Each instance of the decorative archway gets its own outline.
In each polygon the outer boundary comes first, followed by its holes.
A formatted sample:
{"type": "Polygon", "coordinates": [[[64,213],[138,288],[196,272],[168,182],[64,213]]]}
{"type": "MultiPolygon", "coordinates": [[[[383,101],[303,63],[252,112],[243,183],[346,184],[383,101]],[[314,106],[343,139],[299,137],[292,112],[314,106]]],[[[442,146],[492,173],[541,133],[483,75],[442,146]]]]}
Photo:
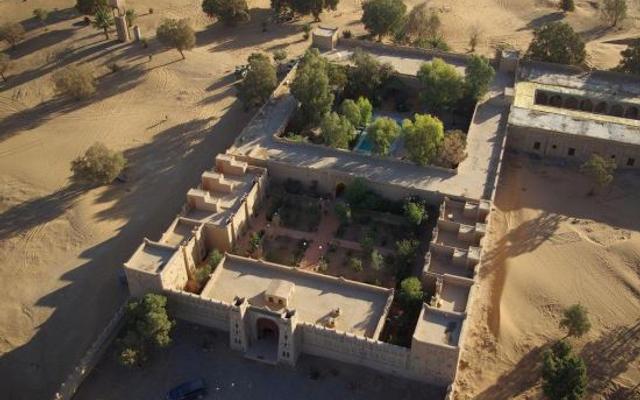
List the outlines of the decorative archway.
{"type": "Polygon", "coordinates": [[[271,319],[267,318],[258,318],[256,322],[256,331],[258,340],[273,340],[277,341],[279,337],[279,329],[277,323],[271,319]]]}
{"type": "Polygon", "coordinates": [[[336,184],[335,191],[335,198],[339,198],[344,192],[346,188],[346,185],[342,182],[340,182],[336,184]]]}

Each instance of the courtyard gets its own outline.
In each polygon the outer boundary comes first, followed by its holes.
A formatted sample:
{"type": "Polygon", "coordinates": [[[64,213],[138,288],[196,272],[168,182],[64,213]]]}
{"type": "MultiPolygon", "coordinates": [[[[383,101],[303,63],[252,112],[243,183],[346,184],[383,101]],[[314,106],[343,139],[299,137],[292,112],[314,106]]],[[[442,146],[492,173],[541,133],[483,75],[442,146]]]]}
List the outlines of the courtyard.
{"type": "Polygon", "coordinates": [[[199,377],[205,380],[209,389],[208,399],[242,400],[260,398],[267,400],[274,399],[301,399],[316,400],[335,399],[370,400],[394,398],[400,400],[440,400],[444,398],[444,390],[418,383],[380,374],[368,369],[306,355],[302,355],[295,368],[275,367],[243,358],[241,354],[229,349],[227,334],[179,321],[173,335],[173,344],[167,349],[153,355],[152,362],[143,368],[129,369],[117,364],[112,347],[80,388],[74,399],[79,400],[154,399],[163,398],[168,390],[185,381],[199,377]]]}

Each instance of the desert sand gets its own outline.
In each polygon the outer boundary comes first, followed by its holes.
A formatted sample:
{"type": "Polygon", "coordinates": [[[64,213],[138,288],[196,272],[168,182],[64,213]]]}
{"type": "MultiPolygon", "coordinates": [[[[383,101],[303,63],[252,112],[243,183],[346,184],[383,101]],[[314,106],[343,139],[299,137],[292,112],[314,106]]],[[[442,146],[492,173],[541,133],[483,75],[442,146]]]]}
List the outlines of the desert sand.
{"type": "MultiPolygon", "coordinates": [[[[197,46],[183,62],[176,51],[162,49],[153,41],[149,49],[105,40],[101,32],[85,25],[71,12],[74,0],[5,0],[0,3],[0,22],[22,21],[29,33],[14,51],[5,49],[14,60],[6,83],[0,83],[0,278],[2,298],[0,309],[0,394],[7,399],[48,399],[126,297],[126,289],[117,282],[118,269],[144,237],[157,238],[181,207],[186,190],[197,183],[201,172],[211,166],[216,153],[224,151],[251,116],[236,102],[232,71],[253,52],[285,48],[291,57],[302,53],[309,43],[302,38],[301,27],[309,18],[280,26],[271,24],[267,33],[261,32],[261,22],[270,16],[268,0],[250,0],[252,22],[236,28],[227,28],[203,16],[199,0],[130,0],[127,4],[137,10],[144,36],[152,36],[162,17],[189,18],[197,31],[197,46]],[[129,161],[126,183],[88,190],[70,185],[69,163],[97,140],[123,152],[129,161]],[[73,63],[92,63],[100,80],[96,97],[84,102],[70,102],[55,96],[50,74],[73,63]],[[32,10],[40,6],[54,11],[46,29],[33,21],[32,10]],[[123,70],[112,74],[108,66],[116,61],[123,70]]],[[[477,24],[484,33],[478,51],[490,55],[497,43],[509,43],[525,49],[535,25],[564,16],[544,2],[529,0],[432,0],[430,4],[441,11],[444,32],[454,51],[467,51],[468,29],[477,24]]],[[[637,34],[635,5],[631,17],[621,29],[600,31],[597,13],[589,1],[577,1],[577,10],[566,19],[588,37],[593,66],[612,67],[627,40],[637,34]]],[[[503,361],[505,371],[522,355],[521,334],[532,334],[518,324],[536,320],[525,314],[509,313],[497,320],[517,328],[485,332],[506,348],[519,348],[503,361]]],[[[337,11],[321,15],[324,23],[362,33],[360,1],[342,0],[337,11]]],[[[602,320],[612,326],[625,318],[614,313],[637,311],[637,302],[630,311],[603,308],[602,320]]],[[[476,393],[492,382],[469,375],[465,383],[476,393]]],[[[497,304],[516,288],[505,282],[492,298],[497,304]]],[[[539,327],[555,327],[555,314],[549,313],[539,327]]],[[[628,245],[623,250],[628,258],[638,257],[628,245]]],[[[420,2],[410,0],[409,7],[420,2]]]]}
{"type": "Polygon", "coordinates": [[[588,365],[590,399],[632,399],[629,390],[640,382],[640,206],[640,176],[636,173],[620,173],[611,187],[594,196],[587,195],[593,184],[578,173],[565,167],[548,165],[522,157],[509,156],[502,175],[491,219],[491,228],[485,245],[487,249],[480,274],[480,289],[471,314],[473,324],[463,355],[459,379],[460,399],[540,399],[540,361],[543,348],[566,335],[558,326],[563,309],[577,302],[589,309],[592,330],[582,338],[569,340],[588,365]]]}

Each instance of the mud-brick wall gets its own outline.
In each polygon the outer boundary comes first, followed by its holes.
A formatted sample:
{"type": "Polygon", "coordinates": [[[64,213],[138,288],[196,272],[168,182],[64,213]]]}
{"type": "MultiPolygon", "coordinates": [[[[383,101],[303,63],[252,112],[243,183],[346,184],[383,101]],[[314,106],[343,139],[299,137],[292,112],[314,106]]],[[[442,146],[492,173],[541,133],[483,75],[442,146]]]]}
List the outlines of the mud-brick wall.
{"type": "Polygon", "coordinates": [[[216,300],[203,298],[198,295],[182,291],[172,290],[165,290],[164,293],[167,297],[168,301],[169,314],[186,321],[225,331],[229,331],[229,310],[231,305],[216,300]]]}
{"type": "Polygon", "coordinates": [[[407,364],[409,349],[343,332],[333,330],[310,324],[298,324],[297,329],[302,329],[302,352],[322,357],[329,358],[349,363],[360,365],[380,371],[404,377],[408,376],[407,364]]]}

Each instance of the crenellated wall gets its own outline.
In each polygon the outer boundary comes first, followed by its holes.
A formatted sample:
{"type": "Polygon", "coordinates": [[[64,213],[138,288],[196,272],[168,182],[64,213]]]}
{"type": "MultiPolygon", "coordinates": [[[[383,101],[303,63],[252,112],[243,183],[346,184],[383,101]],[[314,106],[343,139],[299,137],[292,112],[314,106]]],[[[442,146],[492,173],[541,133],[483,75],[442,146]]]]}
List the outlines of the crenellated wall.
{"type": "Polygon", "coordinates": [[[233,306],[229,304],[213,299],[207,299],[195,294],[183,291],[171,289],[167,289],[162,293],[167,297],[169,312],[176,317],[194,323],[224,331],[229,331],[229,313],[233,306]]]}

